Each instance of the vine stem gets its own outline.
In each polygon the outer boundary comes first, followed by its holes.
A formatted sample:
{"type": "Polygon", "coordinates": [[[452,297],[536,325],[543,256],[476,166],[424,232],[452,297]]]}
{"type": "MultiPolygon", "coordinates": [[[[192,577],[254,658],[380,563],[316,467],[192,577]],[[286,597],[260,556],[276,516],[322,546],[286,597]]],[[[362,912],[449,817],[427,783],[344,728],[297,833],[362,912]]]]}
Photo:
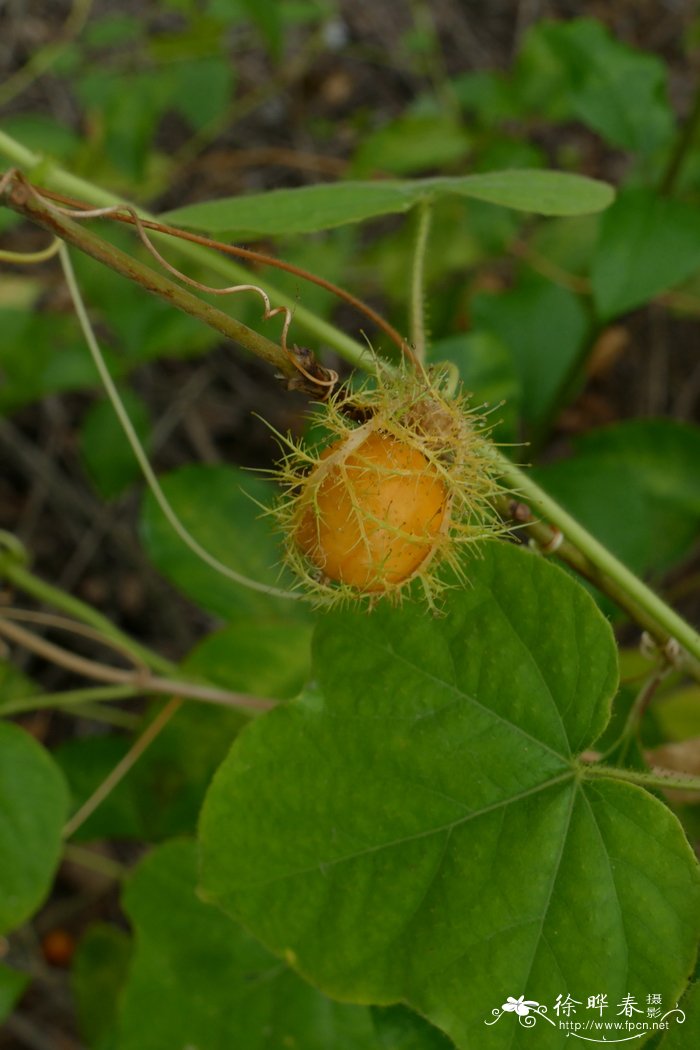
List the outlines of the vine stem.
{"type": "Polygon", "coordinates": [[[644,618],[643,626],[652,628],[656,639],[665,643],[674,638],[696,662],[700,663],[700,634],[670,607],[552,498],[545,493],[530,476],[513,464],[501,453],[495,450],[502,480],[516,493],[530,504],[536,515],[542,517],[561,532],[563,537],[583,554],[594,571],[589,577],[607,594],[606,582],[611,580],[614,585],[613,599],[617,601],[621,592],[628,597],[630,606],[640,611],[644,618]]]}
{"type": "MultiPolygon", "coordinates": [[[[53,693],[39,694],[5,702],[0,705],[0,715],[4,716],[20,714],[46,708],[57,709],[69,709],[81,705],[99,704],[105,701],[129,699],[139,695],[139,691],[134,685],[115,685],[117,684],[76,689],[53,693]]],[[[121,712],[128,715],[129,725],[133,716],[126,712],[121,712]]]]}
{"type": "Polygon", "coordinates": [[[45,248],[41,250],[33,252],[17,252],[6,250],[0,250],[0,261],[14,265],[35,265],[53,258],[58,252],[61,241],[57,238],[53,238],[50,244],[45,248]]]}
{"type": "Polygon", "coordinates": [[[671,154],[668,165],[663,175],[659,189],[662,194],[670,195],[673,191],[686,159],[700,126],[700,83],[697,84],[690,112],[678,137],[674,149],[671,154]]]}
{"type": "Polygon", "coordinates": [[[172,678],[165,678],[140,671],[120,669],[72,653],[38,636],[17,624],[5,619],[0,614],[0,635],[50,661],[79,675],[108,683],[129,686],[142,693],[158,693],[205,701],[245,710],[267,710],[276,705],[274,701],[235,693],[209,685],[172,678]]]}
{"type": "Polygon", "coordinates": [[[608,778],[626,781],[647,789],[652,788],[700,791],[700,777],[668,774],[664,772],[656,771],[646,772],[618,767],[610,767],[593,765],[583,767],[583,779],[608,778]]]}
{"type": "Polygon", "coordinates": [[[105,800],[130,771],[141,756],[173,717],[182,704],[182,699],[172,698],[163,708],[137,739],[121,760],[64,826],[63,833],[64,838],[69,838],[105,800]]]}
{"type": "Polygon", "coordinates": [[[300,600],[303,595],[264,584],[245,576],[222,562],[201,545],[185,527],[170,504],[151,466],[110,374],[91,325],[75,276],[66,245],[62,245],[59,254],[67,282],[84,336],[102,383],[146,481],[164,516],[180,539],[197,557],[223,576],[240,585],[271,596],[294,600],[300,600]]]}
{"type": "MultiPolygon", "coordinates": [[[[29,149],[0,129],[0,153],[31,174],[36,173],[44,183],[61,192],[82,199],[99,207],[106,207],[123,204],[123,199],[85,180],[66,171],[49,159],[29,149]]],[[[367,368],[370,356],[366,347],[285,294],[272,283],[256,275],[256,283],[275,301],[293,310],[295,324],[334,349],[348,362],[357,367],[367,368]]],[[[246,268],[198,244],[182,241],[177,243],[180,255],[206,267],[230,281],[248,281],[251,275],[246,268]]],[[[172,238],[154,233],[155,238],[172,245],[172,238]]],[[[136,208],[137,213],[148,220],[154,218],[142,209],[136,208]]]]}
{"type": "Polygon", "coordinates": [[[62,590],[42,580],[16,560],[16,554],[3,556],[0,552],[0,577],[4,577],[14,586],[45,604],[61,610],[83,623],[93,628],[106,639],[115,642],[136,661],[159,673],[167,675],[176,674],[178,670],[177,665],[142,645],[122,632],[112,622],[90,606],[62,590]]]}
{"type": "Polygon", "coordinates": [[[113,859],[86,847],[77,845],[73,843],[64,843],[63,850],[63,860],[83,867],[117,881],[123,880],[129,874],[129,869],[113,859]]]}
{"type": "Polygon", "coordinates": [[[413,260],[411,288],[411,332],[414,354],[419,362],[424,363],[426,352],[425,295],[425,261],[428,241],[432,219],[432,205],[428,200],[420,204],[418,210],[418,220],[413,260]]]}
{"type": "MultiPolygon", "coordinates": [[[[148,291],[238,343],[274,367],[289,379],[298,379],[299,373],[292,356],[280,346],[166,277],[62,214],[40,198],[28,183],[8,179],[3,192],[4,202],[12,209],[121,275],[137,283],[148,291]]],[[[58,254],[65,263],[66,254],[59,249],[58,254]]]]}

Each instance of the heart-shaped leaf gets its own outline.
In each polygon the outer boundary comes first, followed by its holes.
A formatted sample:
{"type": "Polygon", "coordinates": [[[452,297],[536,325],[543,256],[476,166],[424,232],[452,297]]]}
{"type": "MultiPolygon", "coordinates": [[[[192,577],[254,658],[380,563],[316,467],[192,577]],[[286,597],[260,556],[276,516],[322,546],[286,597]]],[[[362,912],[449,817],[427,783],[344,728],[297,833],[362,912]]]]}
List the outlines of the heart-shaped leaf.
{"type": "MultiPolygon", "coordinates": [[[[319,624],[315,641],[316,689],[248,726],[241,734],[210,788],[201,823],[204,892],[327,993],[348,1000],[384,1004],[404,1000],[449,1034],[460,1048],[525,1048],[534,1042],[514,1011],[488,1027],[494,1009],[521,995],[552,1008],[559,994],[580,1001],[603,991],[612,1005],[628,994],[640,997],[653,991],[675,1000],[690,973],[696,947],[699,891],[696,865],[679,824],[663,804],[634,785],[588,775],[575,756],[595,740],[608,719],[616,678],[616,654],[609,626],[582,588],[554,565],[502,542],[490,542],[473,566],[470,588],[452,593],[441,618],[412,607],[331,614],[319,624]]],[[[537,1047],[561,1048],[568,1037],[551,1019],[539,1023],[537,1047]]]]}

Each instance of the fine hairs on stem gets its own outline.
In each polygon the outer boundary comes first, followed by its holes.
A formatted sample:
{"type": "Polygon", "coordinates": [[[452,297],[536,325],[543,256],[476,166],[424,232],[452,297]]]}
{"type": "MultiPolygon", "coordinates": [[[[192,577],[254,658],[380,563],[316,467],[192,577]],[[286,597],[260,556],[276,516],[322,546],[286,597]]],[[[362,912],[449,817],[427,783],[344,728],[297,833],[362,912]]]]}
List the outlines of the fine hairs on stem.
{"type": "Polygon", "coordinates": [[[103,385],[148,486],[166,519],[183,543],[201,560],[221,575],[235,583],[270,596],[300,601],[302,595],[279,588],[275,588],[243,575],[221,561],[202,546],[188,530],[179,518],[163,491],[133,426],[108,369],[91,324],[76,279],[68,250],[63,243],[58,251],[66,280],[82,331],[103,385]]]}
{"type": "Polygon", "coordinates": [[[432,207],[429,202],[425,202],[420,205],[418,212],[418,221],[413,261],[411,285],[411,331],[415,356],[422,364],[425,360],[427,345],[427,336],[425,318],[425,261],[432,218],[432,207]]]}

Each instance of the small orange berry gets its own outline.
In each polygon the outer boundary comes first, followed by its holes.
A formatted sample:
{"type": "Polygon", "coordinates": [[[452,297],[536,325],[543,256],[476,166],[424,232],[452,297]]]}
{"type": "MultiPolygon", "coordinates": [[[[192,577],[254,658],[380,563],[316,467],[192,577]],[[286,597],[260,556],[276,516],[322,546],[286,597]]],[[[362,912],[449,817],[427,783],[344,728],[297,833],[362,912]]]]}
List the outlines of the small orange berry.
{"type": "Polygon", "coordinates": [[[295,534],[296,545],[327,579],[348,585],[366,593],[385,592],[410,580],[428,563],[440,542],[440,538],[449,519],[450,496],[436,466],[418,449],[385,432],[373,429],[356,445],[352,439],[342,438],[323,452],[307,481],[307,490],[312,496],[302,516],[295,534]]]}
{"type": "Polygon", "coordinates": [[[41,946],[42,953],[45,959],[51,966],[62,967],[69,966],[76,947],[75,937],[63,928],[55,928],[47,933],[42,939],[41,946]]]}

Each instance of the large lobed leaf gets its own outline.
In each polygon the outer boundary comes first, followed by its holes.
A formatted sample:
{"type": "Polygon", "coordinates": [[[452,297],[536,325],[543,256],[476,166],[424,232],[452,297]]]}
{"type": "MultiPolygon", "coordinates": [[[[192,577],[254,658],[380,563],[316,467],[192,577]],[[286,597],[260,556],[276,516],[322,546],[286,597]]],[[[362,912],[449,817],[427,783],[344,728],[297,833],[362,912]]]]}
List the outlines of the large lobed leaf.
{"type": "MultiPolygon", "coordinates": [[[[533,1038],[511,1012],[491,1027],[484,1024],[508,997],[524,995],[551,1008],[558,994],[580,1000],[603,991],[612,1005],[629,993],[639,998],[653,991],[674,1002],[691,972],[696,947],[699,890],[696,864],[678,823],[662,803],[635,786],[606,779],[588,779],[575,757],[595,740],[607,721],[618,672],[611,629],[581,587],[542,558],[493,541],[473,566],[471,587],[451,595],[442,618],[434,618],[415,608],[337,613],[320,622],[315,641],[316,689],[245,728],[214,781],[200,821],[204,892],[328,994],[356,1002],[386,1004],[403,1000],[444,1030],[464,1050],[532,1047],[533,1038]]],[[[547,1050],[566,1045],[567,1032],[540,1021],[536,1045],[547,1050]]]]}
{"type": "Polygon", "coordinates": [[[418,203],[451,194],[475,199],[502,206],[545,215],[574,215],[602,210],[613,201],[613,189],[605,183],[579,175],[552,171],[528,170],[508,170],[460,177],[438,177],[410,180],[350,181],[227,198],[189,205],[166,214],[167,221],[184,227],[207,230],[212,233],[245,236],[289,234],[312,232],[358,222],[388,214],[406,212],[418,203]]]}

